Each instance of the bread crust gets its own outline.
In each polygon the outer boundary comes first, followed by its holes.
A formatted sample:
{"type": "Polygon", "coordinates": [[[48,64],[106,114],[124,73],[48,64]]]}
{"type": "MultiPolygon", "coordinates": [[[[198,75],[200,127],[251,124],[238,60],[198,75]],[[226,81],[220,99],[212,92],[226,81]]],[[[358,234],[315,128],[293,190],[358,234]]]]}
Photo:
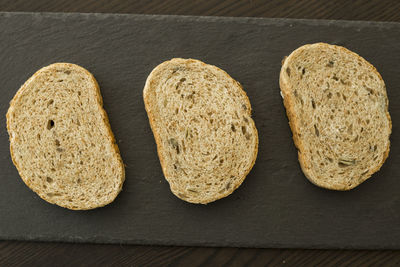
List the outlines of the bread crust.
{"type": "Polygon", "coordinates": [[[255,163],[257,157],[259,140],[258,137],[258,133],[255,124],[253,128],[256,138],[256,143],[250,166],[245,170],[245,174],[232,186],[230,190],[210,198],[204,199],[199,199],[196,201],[189,201],[183,198],[179,194],[180,192],[171,186],[170,179],[174,179],[169,175],[165,161],[165,160],[161,152],[164,148],[158,131],[155,124],[155,115],[152,110],[150,100],[150,91],[153,90],[151,83],[156,75],[171,64],[173,65],[178,64],[182,64],[186,65],[194,63],[198,63],[213,69],[214,71],[222,73],[228,79],[234,80],[240,88],[240,91],[246,102],[248,114],[251,117],[251,106],[250,101],[246,93],[240,83],[235,80],[227,73],[223,70],[215,66],[207,64],[201,61],[194,59],[173,58],[160,64],[152,70],[146,81],[143,92],[143,96],[145,107],[149,120],[150,126],[152,130],[156,143],[158,156],[159,158],[164,176],[169,183],[172,193],[180,199],[196,204],[206,204],[223,198],[233,193],[242,183],[251,170],[255,163]]]}
{"type": "MultiPolygon", "coordinates": [[[[289,91],[290,85],[286,78],[285,70],[290,63],[290,61],[294,56],[311,47],[325,48],[332,49],[332,48],[351,55],[367,63],[371,69],[379,78],[382,82],[384,84],[382,77],[373,65],[359,55],[343,47],[324,43],[317,43],[313,44],[307,44],[300,47],[295,50],[287,57],[282,60],[282,65],[279,82],[281,91],[283,95],[283,101],[289,121],[289,123],[293,136],[293,140],[298,152],[298,159],[302,170],[308,180],[315,185],[327,189],[342,191],[345,191],[353,189],[372,176],[372,174],[378,171],[384,163],[389,154],[390,148],[390,139],[387,148],[380,163],[376,168],[370,169],[358,183],[354,183],[350,186],[347,185],[343,186],[339,186],[318,180],[313,176],[311,167],[310,166],[310,162],[307,162],[303,153],[304,147],[303,140],[299,136],[300,131],[299,128],[299,121],[296,119],[292,94],[289,91]]],[[[392,123],[388,108],[388,103],[389,105],[386,89],[384,92],[386,100],[385,111],[386,116],[389,122],[390,132],[391,134],[392,127],[392,123]]]]}
{"type": "Polygon", "coordinates": [[[75,64],[59,62],[61,63],[54,63],[48,66],[42,68],[35,72],[20,88],[10,102],[10,106],[6,114],[7,126],[7,130],[10,136],[10,152],[12,161],[24,182],[30,189],[36,193],[44,200],[52,204],[55,204],[68,209],[75,210],[87,210],[105,206],[113,201],[122,189],[122,186],[125,179],[125,170],[118,146],[111,128],[107,114],[103,107],[103,102],[99,86],[93,75],[86,69],[75,64]],[[108,140],[113,146],[119,165],[118,167],[122,169],[122,175],[119,188],[115,192],[114,196],[108,201],[89,206],[75,207],[73,205],[56,203],[42,192],[36,188],[29,182],[29,178],[22,175],[21,169],[14,154],[12,138],[11,139],[12,131],[10,126],[11,122],[11,115],[13,111],[15,102],[19,101],[20,98],[27,89],[29,84],[35,81],[36,77],[47,71],[56,72],[60,68],[74,69],[78,71],[83,72],[90,78],[93,84],[93,88],[96,92],[97,102],[102,113],[102,117],[108,131],[108,135],[107,136],[108,140]]]}

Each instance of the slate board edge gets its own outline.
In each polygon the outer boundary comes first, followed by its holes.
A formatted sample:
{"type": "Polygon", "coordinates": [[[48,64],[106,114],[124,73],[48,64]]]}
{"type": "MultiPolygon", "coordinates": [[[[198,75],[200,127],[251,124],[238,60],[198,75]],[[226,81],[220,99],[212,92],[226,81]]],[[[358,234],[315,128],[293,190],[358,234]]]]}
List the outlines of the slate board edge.
{"type": "MultiPolygon", "coordinates": [[[[65,243],[88,244],[111,245],[125,245],[148,246],[172,246],[181,247],[185,246],[190,247],[221,247],[220,244],[213,242],[181,242],[167,241],[163,239],[150,241],[146,239],[135,239],[129,240],[111,239],[107,237],[82,238],[76,237],[45,236],[31,236],[33,237],[25,236],[8,238],[3,236],[0,240],[7,241],[39,242],[54,243],[65,243]]],[[[267,246],[263,243],[256,243],[251,241],[247,244],[240,242],[234,242],[226,241],[223,247],[242,248],[273,249],[311,249],[334,250],[398,250],[399,248],[396,244],[370,247],[372,246],[365,245],[367,246],[359,245],[352,246],[346,245],[334,245],[325,243],[309,245],[299,244],[293,244],[289,245],[281,243],[267,242],[271,245],[267,246]]]]}
{"type": "Polygon", "coordinates": [[[7,17],[15,15],[51,18],[57,19],[61,15],[84,17],[88,19],[95,17],[100,17],[107,18],[105,17],[125,18],[134,19],[139,21],[158,20],[186,21],[201,22],[233,22],[250,24],[261,25],[272,25],[286,23],[289,27],[293,23],[305,25],[315,25],[316,22],[323,26],[328,26],[334,23],[337,26],[338,21],[344,27],[355,27],[353,26],[365,27],[369,26],[376,27],[384,26],[400,27],[400,23],[398,22],[377,21],[343,20],[308,19],[278,18],[248,17],[197,16],[183,15],[164,15],[132,14],[101,13],[84,13],[74,12],[70,13],[58,12],[0,12],[0,16],[7,18],[7,17]]]}

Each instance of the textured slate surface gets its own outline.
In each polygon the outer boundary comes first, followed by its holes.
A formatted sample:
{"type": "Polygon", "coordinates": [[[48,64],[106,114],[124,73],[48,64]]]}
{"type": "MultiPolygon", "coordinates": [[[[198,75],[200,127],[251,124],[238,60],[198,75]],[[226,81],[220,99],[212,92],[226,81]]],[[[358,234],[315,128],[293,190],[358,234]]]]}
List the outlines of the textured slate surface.
{"type": "Polygon", "coordinates": [[[82,242],[179,245],[266,247],[337,248],[400,248],[400,153],[398,128],[400,117],[400,67],[400,24],[388,23],[231,18],[116,15],[0,13],[0,112],[2,116],[0,132],[0,239],[82,242]],[[76,63],[90,70],[99,82],[106,109],[124,161],[127,165],[124,189],[115,202],[103,208],[90,211],[71,211],[46,203],[24,185],[10,159],[5,117],[9,102],[22,83],[41,67],[59,61],[76,63]],[[363,56],[377,67],[386,82],[393,124],[392,145],[389,158],[380,171],[371,179],[351,192],[335,192],[321,189],[308,182],[301,172],[279,92],[278,78],[282,58],[300,45],[320,41],[343,45],[363,56]],[[173,57],[196,58],[222,68],[243,85],[251,101],[260,139],[259,154],[255,166],[241,187],[231,196],[206,206],[195,205],[183,202],[172,195],[161,171],[154,142],[142,101],[142,90],[147,76],[156,65],[173,57]]]}

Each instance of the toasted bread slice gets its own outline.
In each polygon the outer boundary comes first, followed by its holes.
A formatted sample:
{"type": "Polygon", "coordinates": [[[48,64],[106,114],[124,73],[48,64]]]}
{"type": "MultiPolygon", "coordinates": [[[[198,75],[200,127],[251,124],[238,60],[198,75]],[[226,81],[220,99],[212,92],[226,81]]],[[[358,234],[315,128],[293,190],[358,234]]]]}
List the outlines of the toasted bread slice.
{"type": "Polygon", "coordinates": [[[291,53],[284,61],[280,74],[280,86],[295,144],[297,148],[300,165],[306,177],[314,184],[324,188],[336,190],[349,190],[357,186],[366,180],[382,166],[389,153],[390,144],[389,137],[391,133],[391,120],[388,110],[388,100],[385,85],[381,76],[373,66],[360,56],[343,47],[321,43],[316,43],[302,46],[291,53]]]}
{"type": "Polygon", "coordinates": [[[39,70],[28,80],[21,87],[11,102],[7,115],[7,127],[10,139],[10,149],[13,162],[25,184],[46,201],[70,209],[79,210],[92,209],[106,205],[113,201],[121,190],[125,177],[124,166],[105,111],[102,106],[102,99],[98,85],[91,73],[77,65],[65,63],[56,63],[39,70]]]}
{"type": "Polygon", "coordinates": [[[248,98],[241,85],[222,70],[216,67],[197,60],[176,58],[161,64],[154,69],[147,79],[143,92],[145,105],[151,126],[157,145],[158,153],[164,175],[170,186],[172,192],[179,198],[188,202],[205,204],[227,196],[239,187],[255,163],[258,147],[258,136],[255,124],[251,117],[251,106],[248,98]]]}

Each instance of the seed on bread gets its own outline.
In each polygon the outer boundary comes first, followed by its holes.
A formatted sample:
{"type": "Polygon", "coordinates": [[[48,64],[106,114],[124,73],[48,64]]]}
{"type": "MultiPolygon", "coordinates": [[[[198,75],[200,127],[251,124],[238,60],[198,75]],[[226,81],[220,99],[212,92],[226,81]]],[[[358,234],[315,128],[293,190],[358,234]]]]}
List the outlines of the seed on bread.
{"type": "Polygon", "coordinates": [[[232,193],[242,183],[254,164],[257,155],[258,143],[258,136],[254,122],[251,118],[251,108],[249,100],[240,85],[225,72],[215,66],[209,65],[197,60],[176,58],[161,64],[152,71],[146,82],[143,94],[146,109],[150,123],[157,145],[158,152],[165,178],[169,182],[171,190],[176,196],[188,202],[205,204],[224,197],[232,193]]]}
{"type": "Polygon", "coordinates": [[[7,115],[7,128],[10,138],[10,150],[13,162],[25,184],[46,201],[70,209],[91,209],[103,206],[113,201],[121,190],[125,176],[124,167],[108,121],[107,115],[102,106],[102,100],[99,88],[92,74],[80,66],[66,63],[56,63],[39,70],[20,88],[11,102],[7,115]]]}
{"type": "Polygon", "coordinates": [[[338,190],[348,190],[354,188],[367,179],[382,166],[389,153],[391,128],[391,121],[388,109],[388,101],[385,84],[381,76],[371,64],[358,55],[342,47],[321,43],[302,46],[295,50],[284,60],[280,75],[280,82],[281,92],[296,146],[298,150],[299,162],[306,177],[313,183],[324,188],[338,190]]]}

